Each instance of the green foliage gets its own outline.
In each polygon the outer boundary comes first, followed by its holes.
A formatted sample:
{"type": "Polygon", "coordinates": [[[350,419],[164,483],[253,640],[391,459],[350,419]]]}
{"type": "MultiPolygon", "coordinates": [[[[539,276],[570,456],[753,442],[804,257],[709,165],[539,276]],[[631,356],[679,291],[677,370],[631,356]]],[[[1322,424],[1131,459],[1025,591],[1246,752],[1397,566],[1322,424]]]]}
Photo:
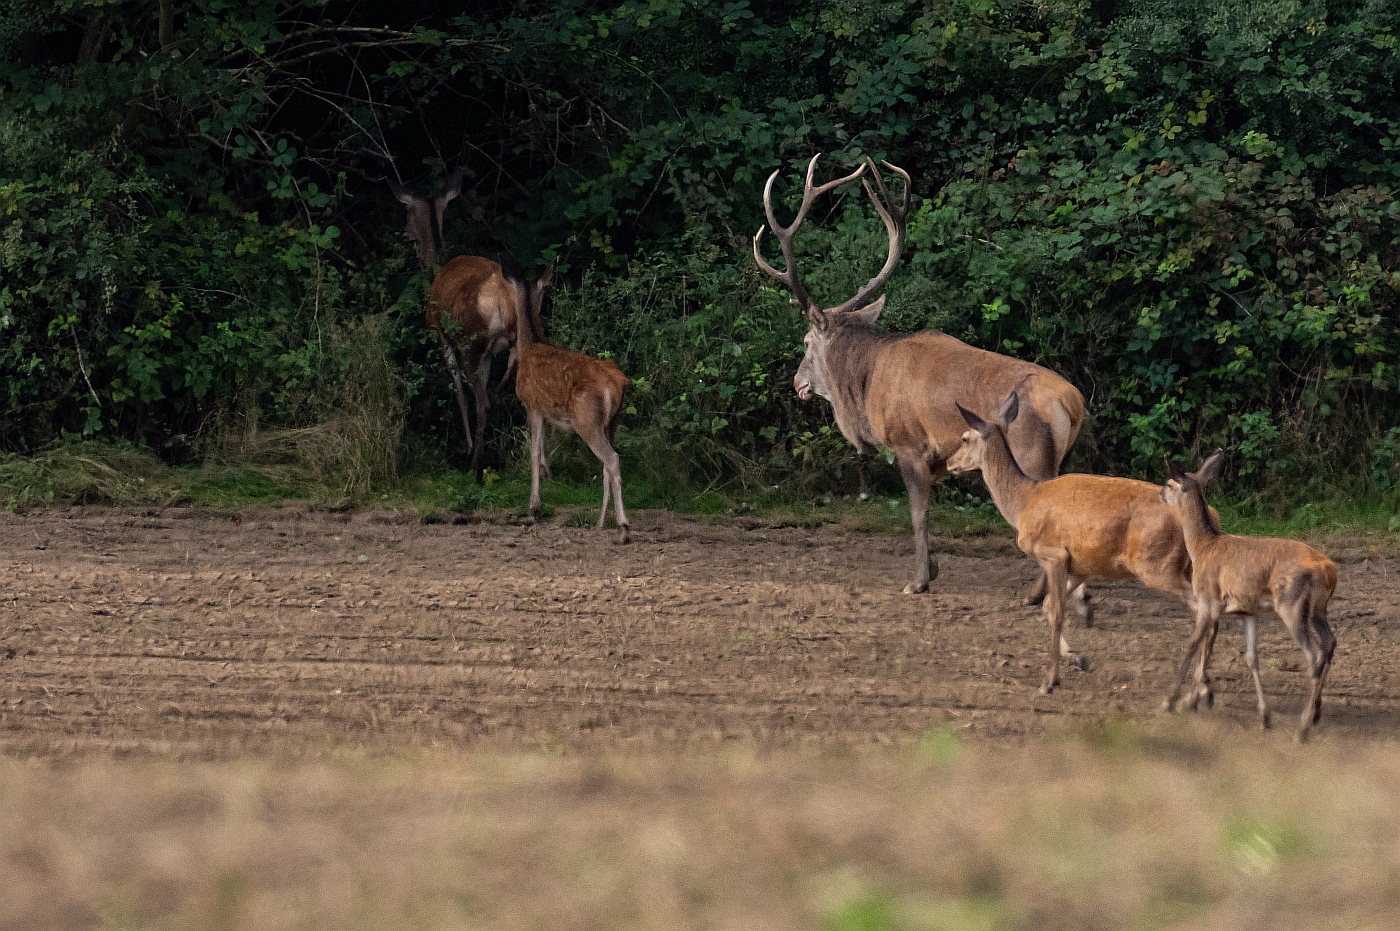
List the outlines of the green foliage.
{"type": "MultiPolygon", "coordinates": [[[[652,488],[782,484],[789,495],[898,488],[895,472],[877,457],[856,458],[832,427],[825,404],[799,406],[786,386],[800,353],[803,322],[747,255],[768,173],[783,169],[778,199],[796,194],[796,166],[819,150],[846,165],[868,155],[904,166],[915,179],[908,248],[881,322],[899,332],[935,326],[982,347],[1036,360],[1067,375],[1091,401],[1077,466],[1156,477],[1163,455],[1226,446],[1239,490],[1310,501],[1327,486],[1384,496],[1395,486],[1400,238],[1400,8],[1383,0],[1133,1],[1101,8],[1069,0],[811,1],[788,6],[739,0],[640,0],[494,4],[468,14],[422,4],[383,12],[282,0],[180,3],[173,42],[161,44],[156,5],[124,0],[36,5],[2,0],[0,24],[0,450],[43,450],[64,433],[144,444],[172,461],[206,458],[232,435],[332,429],[352,449],[314,467],[350,495],[392,483],[399,465],[430,472],[459,461],[463,444],[450,384],[420,318],[427,278],[393,235],[403,218],[383,179],[462,168],[465,190],[448,212],[448,251],[511,256],[527,271],[556,256],[564,261],[545,318],[552,339],[616,359],[630,376],[628,456],[652,488]],[[375,398],[355,394],[371,370],[375,398]]],[[[830,304],[846,298],[883,261],[884,232],[857,189],[818,206],[796,246],[807,283],[830,304]]],[[[488,426],[493,469],[509,467],[519,451],[518,413],[505,403],[488,426]]]]}

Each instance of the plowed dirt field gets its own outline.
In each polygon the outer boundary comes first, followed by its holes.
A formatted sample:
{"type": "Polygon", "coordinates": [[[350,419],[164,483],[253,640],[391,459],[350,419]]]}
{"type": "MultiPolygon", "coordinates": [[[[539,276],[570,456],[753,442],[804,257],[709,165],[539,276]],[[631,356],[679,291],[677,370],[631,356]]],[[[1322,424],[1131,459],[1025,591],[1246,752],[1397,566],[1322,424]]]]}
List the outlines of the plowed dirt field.
{"type": "MultiPolygon", "coordinates": [[[[635,513],[632,545],[557,518],[532,528],[507,519],[425,527],[409,512],[322,513],[296,509],[131,511],[73,508],[0,516],[0,753],[49,759],[114,754],[220,760],[264,751],[304,758],[347,747],[372,751],[421,748],[706,746],[735,738],[772,744],[902,742],[950,722],[983,743],[1018,744],[1057,726],[1154,715],[1188,641],[1186,608],[1132,583],[1097,584],[1095,628],[1070,627],[1069,642],[1091,660],[1089,671],[1066,670],[1064,685],[1051,696],[1036,695],[1050,638],[1039,610],[1019,603],[1033,568],[1006,537],[935,541],[943,569],[929,596],[904,596],[911,541],[844,530],[711,526],[661,512],[635,513]]],[[[1326,693],[1320,735],[1394,737],[1400,717],[1400,563],[1359,544],[1331,547],[1341,575],[1330,616],[1340,641],[1326,693]]],[[[1261,624],[1265,682],[1278,726],[1293,729],[1305,682],[1300,653],[1275,618],[1261,624]]],[[[1213,661],[1218,718],[1253,727],[1253,700],[1238,621],[1225,622],[1213,661]]]]}

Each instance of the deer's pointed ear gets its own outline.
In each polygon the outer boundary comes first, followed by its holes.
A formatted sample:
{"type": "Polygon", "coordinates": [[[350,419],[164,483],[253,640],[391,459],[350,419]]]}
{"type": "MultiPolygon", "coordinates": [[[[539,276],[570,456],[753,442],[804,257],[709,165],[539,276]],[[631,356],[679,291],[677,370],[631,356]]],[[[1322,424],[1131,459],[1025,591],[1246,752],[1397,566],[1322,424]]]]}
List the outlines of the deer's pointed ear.
{"type": "Polygon", "coordinates": [[[538,287],[544,288],[550,285],[557,266],[557,259],[550,262],[541,273],[536,282],[538,287]]]}
{"type": "Polygon", "coordinates": [[[1203,460],[1194,477],[1198,484],[1205,485],[1218,476],[1223,463],[1223,449],[1218,448],[1203,460]]]}
{"type": "Polygon", "coordinates": [[[1000,411],[1000,415],[1003,426],[1008,426],[1016,420],[1019,412],[1019,399],[1016,392],[1012,391],[1003,404],[1000,411]]]}
{"type": "Polygon", "coordinates": [[[863,308],[847,312],[847,316],[852,319],[863,324],[874,325],[884,308],[886,301],[886,296],[882,295],[863,308]]]}
{"type": "Polygon", "coordinates": [[[415,203],[417,199],[405,186],[397,182],[391,181],[390,184],[391,191],[399,202],[407,206],[412,207],[415,203]]]}
{"type": "Polygon", "coordinates": [[[819,331],[824,331],[831,325],[831,315],[814,304],[811,304],[802,310],[811,327],[819,331]]]}
{"type": "Polygon", "coordinates": [[[990,425],[981,418],[957,402],[955,402],[955,406],[967,424],[971,429],[975,430],[981,435],[986,436],[990,429],[990,425]]]}
{"type": "Polygon", "coordinates": [[[462,180],[462,169],[457,169],[447,178],[436,199],[437,204],[440,211],[453,199],[460,195],[462,180]]]}
{"type": "Polygon", "coordinates": [[[1168,455],[1165,458],[1170,478],[1179,482],[1186,476],[1180,465],[1168,455]]]}

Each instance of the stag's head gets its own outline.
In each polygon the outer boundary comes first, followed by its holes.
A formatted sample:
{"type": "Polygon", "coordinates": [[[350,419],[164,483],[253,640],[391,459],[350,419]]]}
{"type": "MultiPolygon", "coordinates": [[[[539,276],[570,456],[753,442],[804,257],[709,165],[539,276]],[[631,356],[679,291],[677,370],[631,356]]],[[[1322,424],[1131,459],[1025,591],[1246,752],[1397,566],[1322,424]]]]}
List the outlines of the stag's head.
{"type": "Polygon", "coordinates": [[[443,245],[443,212],[447,204],[460,194],[462,175],[460,170],[452,173],[444,182],[437,194],[431,200],[414,194],[401,184],[391,181],[390,186],[395,197],[408,208],[405,235],[415,243],[415,249],[424,267],[431,269],[436,265],[443,245]]]}
{"type": "Polygon", "coordinates": [[[955,401],[955,405],[969,428],[962,436],[960,444],[944,464],[948,472],[955,475],[982,470],[985,461],[987,445],[997,431],[1004,437],[1011,424],[1016,420],[1019,412],[1019,398],[1014,390],[1003,403],[996,422],[987,422],[955,401]]]}
{"type": "Polygon", "coordinates": [[[901,176],[904,184],[901,202],[896,204],[874,164],[869,158],[855,172],[818,186],[812,184],[819,155],[809,163],[801,205],[793,222],[784,228],[777,223],[771,200],[773,186],[779,172],[775,171],[766,184],[763,199],[768,223],[754,236],[754,257],[763,271],[785,285],[808,321],[809,329],[804,340],[806,351],[794,379],[795,390],[803,402],[815,394],[831,400],[833,390],[827,367],[826,352],[831,338],[843,327],[855,324],[874,325],[884,305],[884,297],[874,298],[894,271],[903,248],[911,180],[906,172],[886,162],[885,167],[901,176]],[[890,248],[884,267],[851,298],[834,308],[823,309],[813,300],[803,284],[797,270],[793,238],[819,195],[861,177],[868,169],[875,182],[873,187],[868,178],[861,182],[884,223],[890,239],[890,248]],[[765,261],[760,250],[760,238],[769,226],[777,238],[785,261],[785,271],[779,272],[765,261]]]}
{"type": "Polygon", "coordinates": [[[1186,472],[1174,461],[1168,458],[1167,463],[1171,477],[1159,493],[1160,500],[1173,507],[1180,507],[1184,499],[1197,488],[1201,488],[1218,476],[1223,460],[1223,449],[1218,448],[1204,459],[1196,472],[1186,472]]]}

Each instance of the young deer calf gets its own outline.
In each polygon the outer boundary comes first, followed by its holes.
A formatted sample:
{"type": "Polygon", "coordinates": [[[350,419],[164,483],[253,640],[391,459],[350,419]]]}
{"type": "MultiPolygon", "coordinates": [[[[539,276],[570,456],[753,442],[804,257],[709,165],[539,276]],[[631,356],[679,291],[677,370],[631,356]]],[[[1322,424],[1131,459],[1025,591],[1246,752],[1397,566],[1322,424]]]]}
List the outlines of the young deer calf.
{"type": "Polygon", "coordinates": [[[1246,659],[1256,687],[1258,712],[1262,728],[1270,726],[1270,714],[1260,680],[1256,644],[1256,616],[1262,608],[1273,607],[1306,656],[1312,693],[1301,714],[1299,740],[1305,739],[1311,726],[1319,721],[1322,688],[1336,644],[1327,619],[1327,607],[1338,578],[1332,560],[1307,544],[1294,540],[1224,535],[1209,519],[1202,488],[1218,474],[1224,452],[1218,449],[1203,461],[1197,473],[1186,473],[1169,461],[1172,478],[1160,491],[1160,500],[1179,510],[1185,544],[1192,560],[1196,627],[1175,687],[1163,705],[1164,710],[1173,710],[1192,662],[1198,658],[1195,693],[1211,699],[1204,677],[1222,612],[1245,615],[1246,659]]]}
{"type": "Polygon", "coordinates": [[[614,496],[619,543],[628,543],[630,525],[623,506],[619,458],[611,443],[618,425],[627,378],[615,363],[544,343],[539,317],[544,290],[551,281],[554,268],[552,263],[530,288],[523,312],[517,315],[517,346],[516,393],[526,408],[531,436],[530,454],[532,478],[528,517],[536,520],[540,507],[540,468],[545,465],[544,424],[546,420],[558,427],[575,430],[599,459],[603,467],[603,502],[597,528],[604,526],[610,495],[614,496]]]}
{"type": "MultiPolygon", "coordinates": [[[[958,409],[970,428],[946,464],[952,475],[980,470],[997,508],[1018,534],[1017,545],[1039,563],[1048,578],[1043,610],[1052,630],[1051,657],[1041,694],[1049,694],[1059,682],[1060,654],[1069,652],[1063,638],[1064,602],[1068,593],[1080,591],[1087,578],[1120,579],[1134,577],[1151,588],[1178,596],[1189,605],[1191,598],[1191,567],[1177,513],[1158,499],[1158,485],[1124,478],[1071,474],[1037,482],[1021,471],[1007,444],[1006,429],[1017,417],[1020,402],[1014,391],[1001,406],[1001,423],[989,423],[960,405],[958,409]]],[[[1087,606],[1076,598],[1076,608],[1081,615],[1087,614],[1087,606]]]]}

